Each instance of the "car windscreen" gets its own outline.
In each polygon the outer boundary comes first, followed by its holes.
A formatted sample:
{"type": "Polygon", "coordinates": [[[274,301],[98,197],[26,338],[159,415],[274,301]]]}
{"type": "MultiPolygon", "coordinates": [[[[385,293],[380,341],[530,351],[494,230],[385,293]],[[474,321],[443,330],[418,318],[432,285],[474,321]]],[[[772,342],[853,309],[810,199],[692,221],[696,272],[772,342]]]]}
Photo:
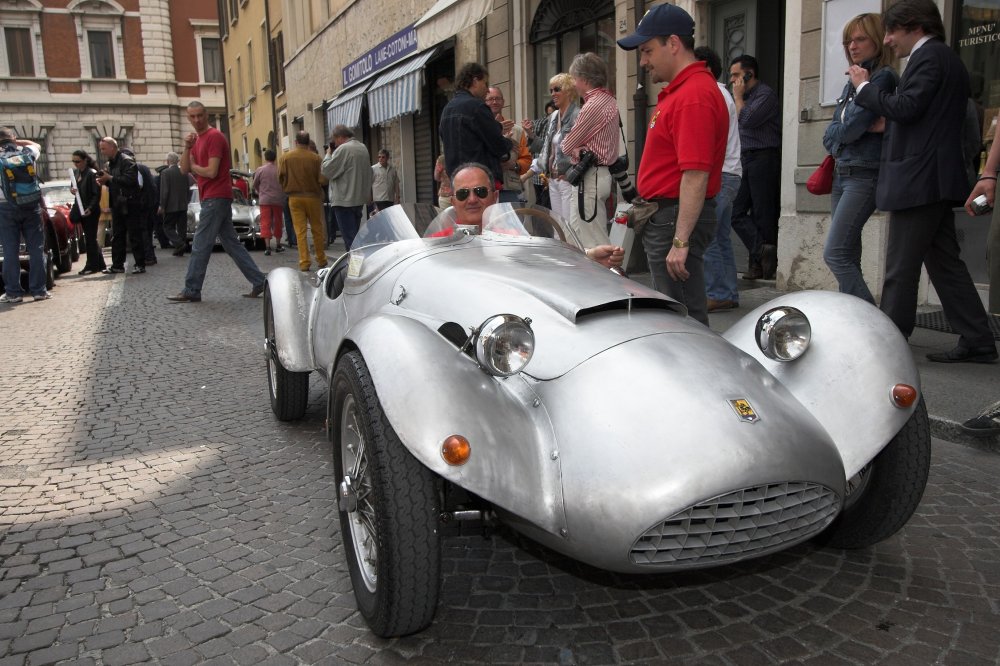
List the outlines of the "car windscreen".
{"type": "Polygon", "coordinates": [[[422,234],[417,228],[427,228],[437,215],[437,210],[429,204],[401,204],[386,208],[363,223],[351,246],[352,251],[378,245],[384,245],[401,241],[420,238],[422,234]]]}
{"type": "Polygon", "coordinates": [[[71,191],[68,185],[60,185],[47,187],[43,185],[42,190],[46,200],[49,205],[62,205],[71,206],[75,200],[75,196],[71,191]]]}

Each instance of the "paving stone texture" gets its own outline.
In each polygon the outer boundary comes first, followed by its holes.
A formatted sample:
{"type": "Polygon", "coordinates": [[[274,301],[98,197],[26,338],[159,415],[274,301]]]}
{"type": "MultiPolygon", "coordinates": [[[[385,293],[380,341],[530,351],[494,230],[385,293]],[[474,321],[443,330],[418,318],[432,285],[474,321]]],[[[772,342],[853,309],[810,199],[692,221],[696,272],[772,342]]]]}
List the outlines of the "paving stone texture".
{"type": "MultiPolygon", "coordinates": [[[[997,487],[1000,455],[936,440],[929,486],[917,513],[901,533],[874,548],[849,553],[809,543],[772,557],[712,571],[672,575],[622,576],[585,567],[504,531],[446,540],[441,600],[435,623],[422,634],[388,641],[372,636],[356,611],[338,529],[330,448],[324,437],[325,387],[313,377],[308,413],[298,424],[278,423],[269,412],[262,347],[262,302],[239,297],[250,288],[223,253],[213,254],[202,304],[171,304],[164,297],[180,290],[186,261],[161,250],[160,263],[144,275],[63,277],[50,301],[1,307],[0,330],[5,338],[0,397],[0,664],[128,664],[152,661],[174,664],[538,663],[561,664],[995,664],[1000,662],[1000,492],[997,487]]],[[[265,257],[253,254],[264,270],[294,263],[292,253],[265,257]]]]}

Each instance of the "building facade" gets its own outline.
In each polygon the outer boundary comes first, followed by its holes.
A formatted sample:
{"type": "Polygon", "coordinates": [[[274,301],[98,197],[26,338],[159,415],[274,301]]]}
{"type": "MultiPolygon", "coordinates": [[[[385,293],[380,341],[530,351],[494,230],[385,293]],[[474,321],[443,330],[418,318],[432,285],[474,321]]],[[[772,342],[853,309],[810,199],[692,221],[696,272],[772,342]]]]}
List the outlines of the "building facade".
{"type": "Polygon", "coordinates": [[[197,0],[7,0],[0,5],[0,123],[13,126],[21,136],[38,142],[44,151],[40,172],[46,179],[64,178],[72,150],[83,149],[98,157],[97,140],[109,135],[134,151],[140,161],[155,165],[161,163],[168,151],[180,149],[184,133],[189,130],[184,109],[189,100],[200,99],[219,120],[224,119],[224,87],[216,5],[197,0]]]}
{"type": "Polygon", "coordinates": [[[276,101],[281,101],[284,91],[281,47],[281,3],[259,0],[248,2],[244,0],[219,0],[219,28],[222,35],[223,59],[227,84],[226,101],[233,167],[250,173],[263,163],[263,151],[278,146],[276,101]],[[272,21],[278,22],[276,30],[272,21]]]}
{"type": "MultiPolygon", "coordinates": [[[[652,2],[627,0],[420,0],[401,6],[388,0],[269,0],[283,8],[286,89],[282,114],[291,133],[304,128],[322,143],[335,123],[351,125],[373,152],[387,147],[401,173],[404,200],[433,201],[432,165],[438,153],[437,118],[451,91],[456,69],[471,59],[487,65],[492,83],[503,89],[508,119],[538,118],[548,97],[546,83],[555,72],[566,71],[574,54],[594,50],[608,63],[623,125],[622,150],[629,153],[632,175],[642,153],[646,125],[659,91],[639,68],[637,54],[620,51],[614,41],[631,31],[652,2]]],[[[779,228],[777,287],[785,290],[837,287],[821,256],[829,224],[829,196],[817,197],[805,191],[805,181],[823,156],[821,137],[845,79],[841,30],[847,19],[865,11],[879,12],[893,0],[676,0],[696,20],[696,43],[714,47],[726,65],[739,54],[753,54],[760,64],[759,78],[776,90],[782,100],[781,214],[779,228]]],[[[937,0],[954,46],[968,65],[984,140],[992,135],[991,124],[1000,105],[1000,31],[1000,0],[937,0]]],[[[884,215],[876,213],[865,229],[863,267],[870,288],[878,298],[883,277],[886,234],[884,215]]],[[[957,214],[965,258],[977,283],[985,283],[985,223],[957,214]]],[[[921,297],[934,302],[934,293],[925,286],[921,297]]]]}

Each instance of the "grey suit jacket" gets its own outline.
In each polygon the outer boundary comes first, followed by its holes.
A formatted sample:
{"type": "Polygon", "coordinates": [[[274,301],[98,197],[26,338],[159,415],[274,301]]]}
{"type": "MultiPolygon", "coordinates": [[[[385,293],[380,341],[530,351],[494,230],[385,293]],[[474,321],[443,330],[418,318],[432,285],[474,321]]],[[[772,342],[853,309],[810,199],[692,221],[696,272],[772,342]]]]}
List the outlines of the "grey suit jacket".
{"type": "Polygon", "coordinates": [[[968,73],[963,63],[951,48],[938,39],[932,39],[913,52],[894,93],[882,91],[876,85],[865,85],[855,98],[856,104],[887,118],[886,136],[883,142],[876,198],[878,209],[886,211],[901,210],[936,202],[946,201],[960,204],[968,196],[969,188],[966,180],[962,147],[962,131],[970,89],[968,73]]]}

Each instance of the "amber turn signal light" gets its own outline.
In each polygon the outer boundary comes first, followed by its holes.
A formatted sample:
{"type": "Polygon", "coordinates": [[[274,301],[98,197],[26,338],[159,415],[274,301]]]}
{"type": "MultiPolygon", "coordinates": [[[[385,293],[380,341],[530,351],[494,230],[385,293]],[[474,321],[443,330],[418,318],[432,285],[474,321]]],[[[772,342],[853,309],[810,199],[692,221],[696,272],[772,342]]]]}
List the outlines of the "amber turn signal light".
{"type": "Polygon", "coordinates": [[[914,404],[918,396],[917,390],[911,386],[903,384],[896,384],[892,390],[892,398],[895,405],[900,408],[908,408],[914,404]]]}
{"type": "Polygon", "coordinates": [[[441,453],[443,458],[449,465],[458,466],[464,465],[469,459],[471,452],[471,446],[468,440],[464,437],[460,435],[452,435],[445,439],[442,445],[441,453]]]}

